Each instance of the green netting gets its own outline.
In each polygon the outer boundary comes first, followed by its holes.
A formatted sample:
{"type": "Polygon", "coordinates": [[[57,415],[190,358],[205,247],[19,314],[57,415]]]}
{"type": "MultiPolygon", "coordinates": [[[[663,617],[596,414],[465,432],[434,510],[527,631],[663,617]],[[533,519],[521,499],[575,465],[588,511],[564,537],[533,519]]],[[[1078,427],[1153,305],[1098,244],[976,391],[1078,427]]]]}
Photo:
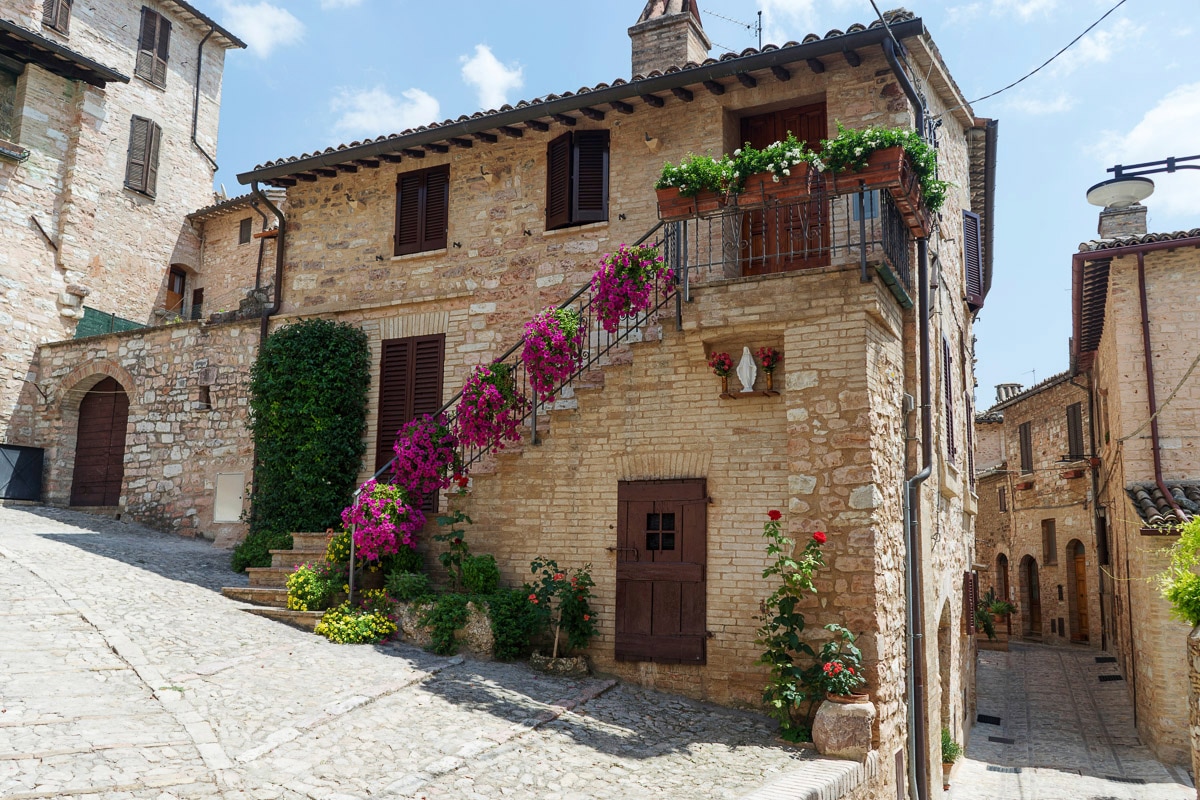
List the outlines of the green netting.
{"type": "Polygon", "coordinates": [[[83,309],[84,315],[77,324],[74,339],[142,328],[147,326],[85,306],[83,309]]]}

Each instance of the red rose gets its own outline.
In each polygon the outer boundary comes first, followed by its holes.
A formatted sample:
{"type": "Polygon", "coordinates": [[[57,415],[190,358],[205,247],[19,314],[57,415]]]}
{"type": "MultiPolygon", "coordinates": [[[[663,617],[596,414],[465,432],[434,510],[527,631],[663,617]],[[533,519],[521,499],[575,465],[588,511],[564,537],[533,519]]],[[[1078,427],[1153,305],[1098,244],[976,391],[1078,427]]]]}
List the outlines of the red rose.
{"type": "Polygon", "coordinates": [[[554,582],[555,581],[561,581],[565,579],[565,575],[562,573],[556,573],[553,577],[554,582]]]}
{"type": "Polygon", "coordinates": [[[528,599],[532,603],[537,604],[538,600],[536,594],[530,594],[528,599]]]}
{"type": "Polygon", "coordinates": [[[819,544],[823,544],[827,542],[827,537],[825,533],[818,531],[813,534],[813,540],[819,544]]]}
{"type": "Polygon", "coordinates": [[[769,518],[773,521],[778,521],[782,515],[780,511],[772,509],[768,513],[769,518]]]}
{"type": "Polygon", "coordinates": [[[586,614],[583,615],[583,620],[585,621],[589,621],[590,619],[590,615],[586,614]]]}

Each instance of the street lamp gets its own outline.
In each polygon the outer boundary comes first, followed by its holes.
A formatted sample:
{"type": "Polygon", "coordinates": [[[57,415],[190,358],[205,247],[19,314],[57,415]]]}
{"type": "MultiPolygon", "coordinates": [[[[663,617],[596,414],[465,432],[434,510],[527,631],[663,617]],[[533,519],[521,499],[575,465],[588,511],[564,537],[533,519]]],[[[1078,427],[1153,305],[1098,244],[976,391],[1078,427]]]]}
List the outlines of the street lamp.
{"type": "Polygon", "coordinates": [[[1093,186],[1087,191],[1087,201],[1093,205],[1109,208],[1122,208],[1139,202],[1150,196],[1154,190],[1154,182],[1144,176],[1149,174],[1170,173],[1185,169],[1200,170],[1200,164],[1183,164],[1179,162],[1200,161],[1200,155],[1179,158],[1171,157],[1163,160],[1131,165],[1116,165],[1106,171],[1114,174],[1114,178],[1104,181],[1093,186]]]}

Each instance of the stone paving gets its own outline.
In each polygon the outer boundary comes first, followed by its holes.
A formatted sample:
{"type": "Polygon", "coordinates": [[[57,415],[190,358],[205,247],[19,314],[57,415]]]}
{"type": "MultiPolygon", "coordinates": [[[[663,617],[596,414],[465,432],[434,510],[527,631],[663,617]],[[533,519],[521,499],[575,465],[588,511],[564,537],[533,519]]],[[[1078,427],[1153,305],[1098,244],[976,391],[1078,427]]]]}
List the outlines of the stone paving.
{"type": "Polygon", "coordinates": [[[951,800],[1193,800],[1198,797],[1186,770],[1158,763],[1136,734],[1126,685],[1120,680],[1101,682],[1099,677],[1120,675],[1115,663],[1103,661],[1108,655],[1093,649],[1012,642],[1008,652],[980,651],[977,676],[978,715],[1000,719],[998,724],[977,721],[973,727],[966,758],[957,765],[952,776],[951,800]]]}
{"type": "Polygon", "coordinates": [[[215,590],[245,581],[228,570],[228,551],[112,520],[41,507],[0,507],[0,711],[0,798],[80,798],[95,800],[220,798],[224,800],[349,800],[353,798],[649,798],[660,797],[739,798],[763,791],[772,796],[837,796],[830,786],[852,787],[863,779],[864,767],[779,746],[769,721],[760,715],[715,707],[599,678],[576,680],[548,677],[520,665],[437,657],[403,644],[368,647],[344,646],[243,612],[215,590]]]}

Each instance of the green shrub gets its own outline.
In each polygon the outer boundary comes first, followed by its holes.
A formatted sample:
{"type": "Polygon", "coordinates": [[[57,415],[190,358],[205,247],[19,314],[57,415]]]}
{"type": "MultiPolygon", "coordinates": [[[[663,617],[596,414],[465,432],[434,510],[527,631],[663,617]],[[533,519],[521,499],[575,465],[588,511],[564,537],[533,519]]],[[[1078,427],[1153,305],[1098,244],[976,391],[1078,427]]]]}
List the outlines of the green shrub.
{"type": "Polygon", "coordinates": [[[460,594],[447,594],[438,597],[436,601],[424,611],[420,620],[422,625],[431,627],[431,642],[427,649],[438,655],[450,655],[457,651],[455,632],[464,627],[469,618],[468,597],[460,594]]]}
{"type": "Polygon", "coordinates": [[[421,553],[412,547],[401,545],[397,553],[385,556],[378,561],[385,574],[400,573],[424,573],[424,559],[421,553]]]}
{"type": "Polygon", "coordinates": [[[547,619],[543,607],[530,602],[528,589],[500,589],[487,599],[491,629],[494,641],[493,654],[497,660],[506,661],[519,659],[528,655],[531,648],[531,639],[546,627],[547,619]]]}
{"type": "Polygon", "coordinates": [[[371,644],[381,642],[396,632],[397,628],[395,621],[380,611],[367,611],[350,607],[348,603],[344,603],[339,606],[325,612],[315,630],[317,634],[324,636],[332,642],[342,644],[371,644]]]}
{"type": "Polygon", "coordinates": [[[327,564],[301,564],[287,579],[287,608],[291,610],[306,611],[326,610],[342,582],[335,570],[331,570],[327,564]]]}
{"type": "Polygon", "coordinates": [[[325,559],[328,563],[348,565],[350,556],[350,535],[348,531],[342,530],[332,536],[329,540],[326,548],[325,559]]]}
{"type": "Polygon", "coordinates": [[[496,591],[499,584],[500,574],[494,557],[488,553],[481,555],[467,555],[462,562],[462,577],[464,588],[468,594],[481,595],[491,595],[496,591]]]}
{"type": "Polygon", "coordinates": [[[693,197],[703,191],[711,191],[724,192],[730,186],[733,176],[733,163],[726,155],[717,160],[709,156],[689,154],[678,166],[665,162],[659,178],[655,185],[655,189],[678,188],[682,197],[693,197]]]}
{"type": "Polygon", "coordinates": [[[268,548],[289,545],[291,531],[320,531],[339,523],[341,511],[349,502],[366,447],[363,442],[370,371],[369,352],[366,335],[355,326],[311,318],[280,329],[264,341],[251,372],[249,425],[257,453],[250,519],[250,535],[234,554],[234,569],[269,565],[268,548]]]}
{"type": "Polygon", "coordinates": [[[410,602],[427,599],[434,595],[433,589],[428,576],[424,574],[400,571],[395,571],[388,574],[386,582],[386,591],[397,600],[403,602],[410,602]]]}
{"type": "Polygon", "coordinates": [[[1200,625],[1200,575],[1190,572],[1179,575],[1163,592],[1165,598],[1171,603],[1173,616],[1194,626],[1200,625]]]}
{"type": "Polygon", "coordinates": [[[1179,540],[1166,551],[1171,560],[1170,567],[1157,577],[1163,596],[1171,605],[1171,616],[1195,626],[1200,624],[1200,575],[1196,575],[1196,569],[1200,564],[1200,517],[1196,517],[1181,527],[1179,540]]]}

